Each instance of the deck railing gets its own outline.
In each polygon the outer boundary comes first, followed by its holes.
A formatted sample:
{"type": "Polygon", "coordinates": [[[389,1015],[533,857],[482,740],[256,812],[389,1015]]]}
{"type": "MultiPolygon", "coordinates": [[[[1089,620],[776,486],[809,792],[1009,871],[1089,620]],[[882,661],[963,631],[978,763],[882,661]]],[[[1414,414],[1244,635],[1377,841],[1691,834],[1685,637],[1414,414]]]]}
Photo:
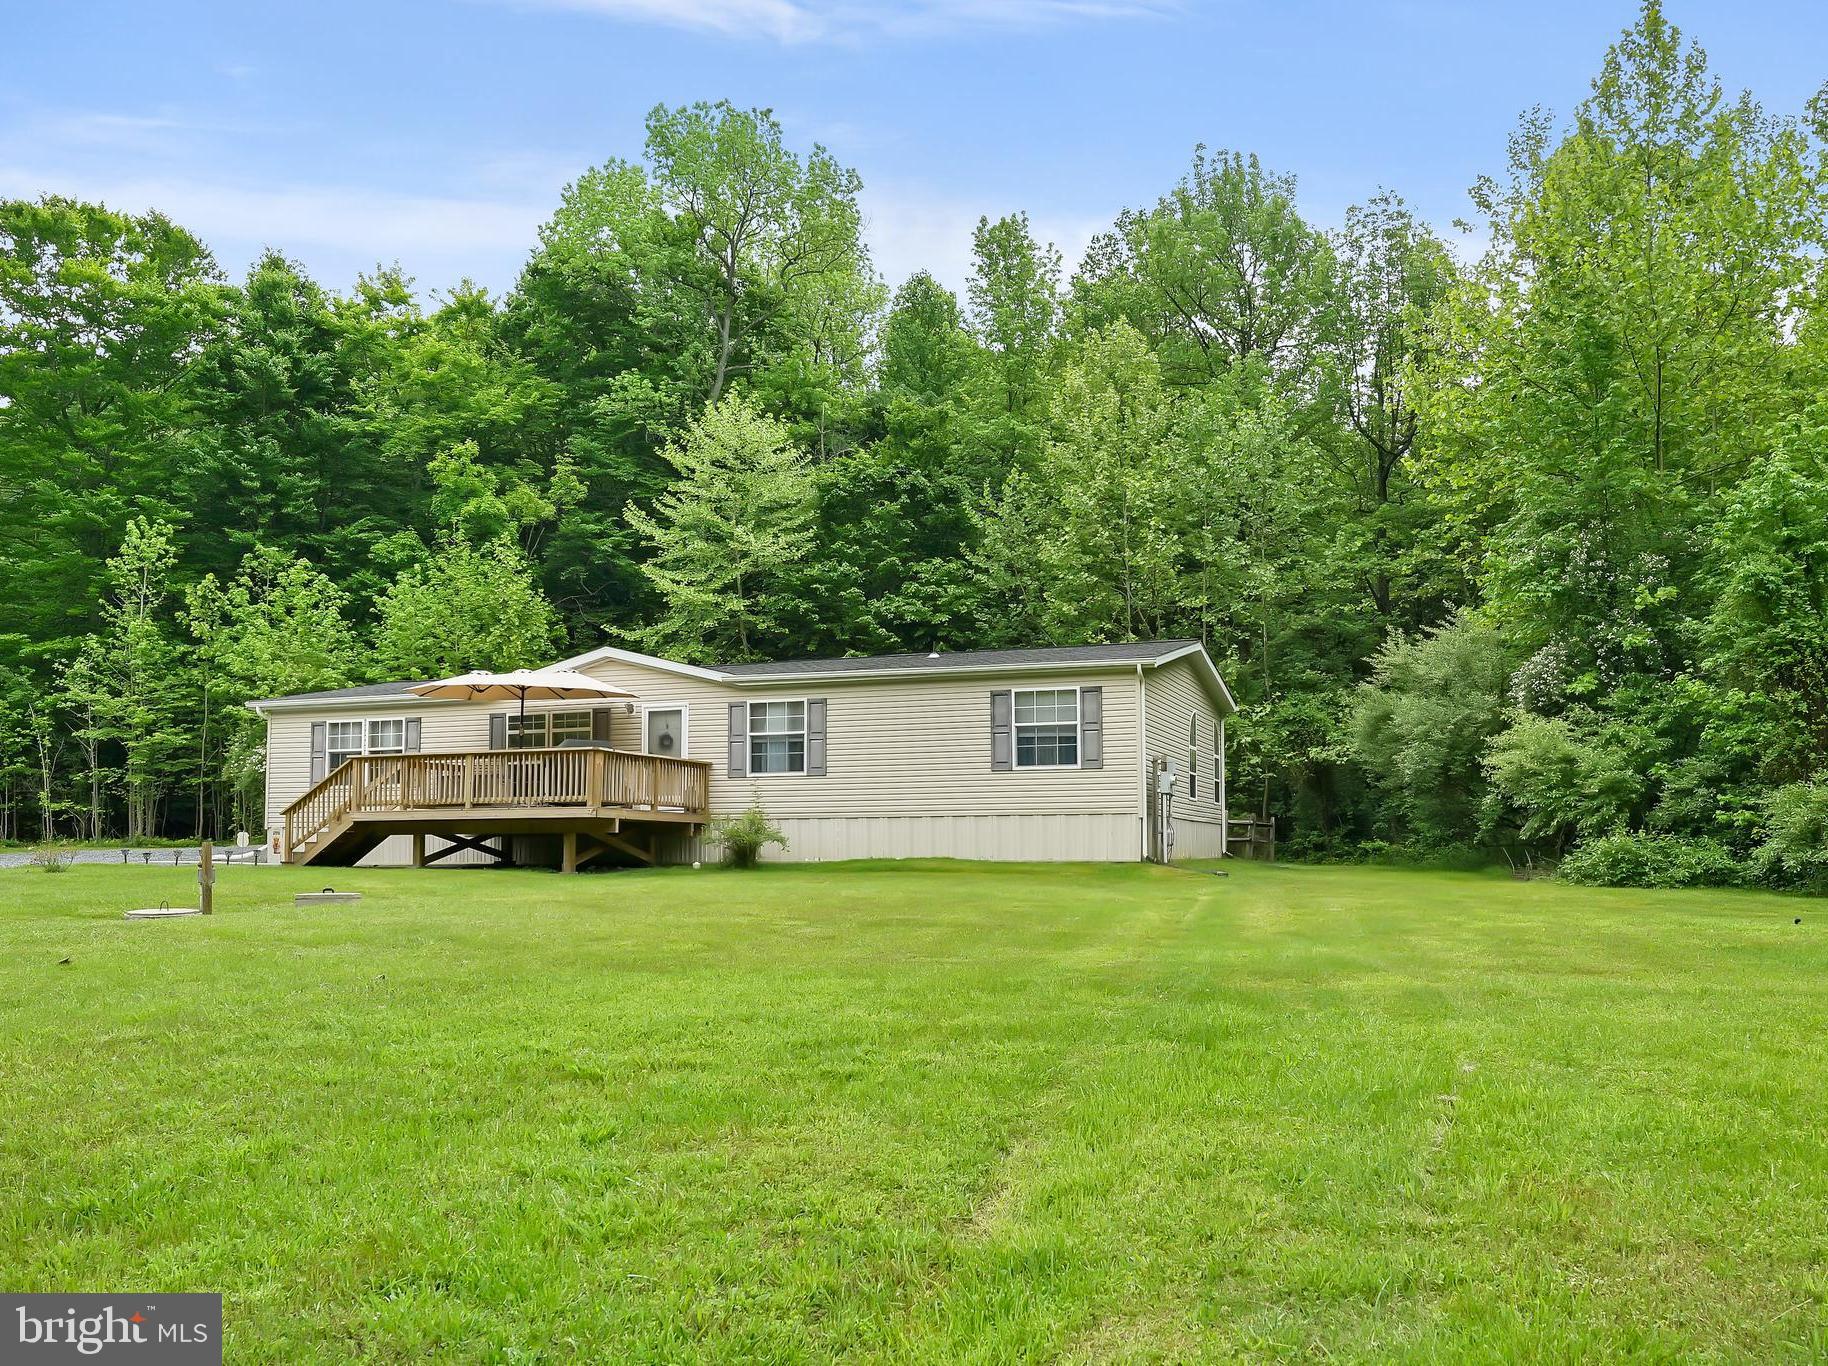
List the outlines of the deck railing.
{"type": "Polygon", "coordinates": [[[346,815],[368,813],[426,813],[581,808],[697,814],[707,807],[710,763],[593,747],[353,756],[284,810],[284,830],[288,856],[346,815]]]}

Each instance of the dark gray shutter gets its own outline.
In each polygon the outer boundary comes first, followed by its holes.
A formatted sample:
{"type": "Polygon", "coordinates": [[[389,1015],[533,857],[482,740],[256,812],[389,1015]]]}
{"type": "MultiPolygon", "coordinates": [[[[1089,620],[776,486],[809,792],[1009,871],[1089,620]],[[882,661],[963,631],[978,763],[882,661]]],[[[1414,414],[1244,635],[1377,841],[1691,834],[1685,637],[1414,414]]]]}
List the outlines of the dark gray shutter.
{"type": "Polygon", "coordinates": [[[311,781],[313,785],[323,780],[327,773],[327,723],[323,721],[314,721],[310,727],[311,767],[311,781]]]}
{"type": "Polygon", "coordinates": [[[489,749],[494,750],[504,750],[508,748],[507,739],[507,724],[508,718],[506,713],[491,714],[489,721],[489,749]]]}
{"type": "Polygon", "coordinates": [[[1102,769],[1103,754],[1102,737],[1102,687],[1085,687],[1080,692],[1080,767],[1086,769],[1102,769]]]}
{"type": "Polygon", "coordinates": [[[747,776],[749,753],[747,721],[747,702],[734,702],[729,705],[728,776],[733,778],[747,776]]]}
{"type": "Polygon", "coordinates": [[[405,719],[403,747],[404,751],[416,753],[421,751],[422,723],[421,718],[414,718],[405,719]]]}
{"type": "Polygon", "coordinates": [[[612,714],[610,708],[598,708],[591,711],[591,737],[593,741],[608,742],[611,738],[611,720],[612,714]]]}
{"type": "Polygon", "coordinates": [[[1007,771],[1012,768],[1013,756],[1012,711],[1012,692],[1008,690],[999,690],[991,692],[991,767],[993,771],[1007,771]]]}
{"type": "Polygon", "coordinates": [[[825,699],[809,699],[806,704],[806,747],[805,752],[806,774],[810,776],[825,776],[827,771],[827,704],[825,699]]]}

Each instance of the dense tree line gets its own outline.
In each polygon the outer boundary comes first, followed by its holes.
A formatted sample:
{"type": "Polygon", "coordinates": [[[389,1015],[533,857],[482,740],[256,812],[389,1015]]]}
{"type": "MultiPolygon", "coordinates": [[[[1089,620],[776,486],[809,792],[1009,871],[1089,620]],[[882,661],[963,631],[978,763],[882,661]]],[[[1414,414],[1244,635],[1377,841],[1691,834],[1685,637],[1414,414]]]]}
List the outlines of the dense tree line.
{"type": "Polygon", "coordinates": [[[1821,876],[1828,853],[1828,310],[1822,299],[1828,97],[1787,118],[1727,95],[1651,0],[1565,125],[1533,112],[1511,140],[1508,168],[1474,187],[1484,255],[1467,260],[1386,191],[1323,231],[1299,212],[1295,182],[1240,153],[1199,148],[1180,182],[1097,237],[1073,274],[1020,213],[979,224],[964,298],[919,273],[888,295],[861,238],[858,177],[820,148],[797,155],[770,113],[722,104],[655,109],[639,161],[608,161],[570,185],[506,297],[465,285],[428,301],[386,269],[339,295],[272,253],[235,284],[178,224],[53,197],[0,204],[0,545],[11,589],[0,600],[0,837],[215,832],[259,820],[260,731],[239,703],[252,696],[535,661],[609,638],[695,661],[1182,636],[1205,640],[1244,703],[1230,754],[1234,803],[1277,813],[1300,851],[1488,849],[1637,880],[1821,876]]]}

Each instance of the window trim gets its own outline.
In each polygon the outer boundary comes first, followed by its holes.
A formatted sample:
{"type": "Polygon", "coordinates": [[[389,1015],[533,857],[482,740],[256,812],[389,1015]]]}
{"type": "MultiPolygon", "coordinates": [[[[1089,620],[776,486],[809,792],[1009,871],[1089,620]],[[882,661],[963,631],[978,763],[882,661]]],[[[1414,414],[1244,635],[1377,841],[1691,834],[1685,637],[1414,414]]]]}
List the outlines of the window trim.
{"type": "Polygon", "coordinates": [[[652,703],[643,701],[640,708],[642,753],[652,755],[654,751],[648,750],[649,736],[647,720],[649,711],[678,711],[681,716],[680,753],[675,756],[654,755],[654,757],[674,757],[683,759],[689,757],[690,729],[690,709],[688,703],[652,703]]]}
{"type": "Polygon", "coordinates": [[[350,758],[379,754],[387,756],[401,755],[411,752],[405,748],[409,718],[403,715],[386,715],[357,718],[330,718],[326,720],[324,757],[326,775],[335,772],[341,763],[331,763],[332,755],[343,754],[345,763],[350,758]],[[400,748],[377,750],[371,747],[370,738],[372,726],[396,721],[401,727],[402,744],[400,748]],[[353,751],[337,749],[332,743],[333,729],[339,725],[359,725],[361,729],[361,748],[353,751]]]}
{"type": "MultiPolygon", "coordinates": [[[[1010,772],[1074,771],[1082,768],[1083,742],[1083,685],[1069,686],[1010,688],[1010,772]],[[1022,725],[1016,719],[1018,697],[1025,693],[1033,695],[1040,692],[1060,693],[1073,692],[1075,699],[1075,761],[1070,764],[1021,764],[1019,738],[1022,725]]],[[[1030,722],[1030,726],[1060,724],[1030,722]]]]}
{"type": "Polygon", "coordinates": [[[748,747],[746,776],[750,778],[788,778],[809,776],[807,770],[808,725],[810,697],[775,697],[747,700],[745,707],[745,742],[748,747]],[[754,724],[754,708],[772,703],[796,703],[802,706],[801,727],[798,732],[762,732],[763,737],[783,736],[790,737],[796,733],[802,738],[801,769],[757,771],[754,760],[754,745],[757,735],[754,724]]]}

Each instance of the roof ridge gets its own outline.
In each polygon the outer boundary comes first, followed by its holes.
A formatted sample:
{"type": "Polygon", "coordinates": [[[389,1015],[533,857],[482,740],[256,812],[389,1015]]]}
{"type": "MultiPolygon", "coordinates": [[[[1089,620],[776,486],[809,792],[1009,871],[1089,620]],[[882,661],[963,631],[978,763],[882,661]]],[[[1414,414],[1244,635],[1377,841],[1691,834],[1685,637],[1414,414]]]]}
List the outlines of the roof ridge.
{"type": "Polygon", "coordinates": [[[1201,644],[1195,637],[1167,637],[1135,641],[1093,642],[1064,645],[998,647],[980,647],[966,650],[898,651],[870,654],[809,656],[708,665],[719,672],[760,667],[787,667],[822,664],[861,664],[873,661],[905,659],[937,659],[942,661],[976,655],[1036,655],[1105,650],[1139,650],[1153,647],[1163,649],[1201,644]]]}

